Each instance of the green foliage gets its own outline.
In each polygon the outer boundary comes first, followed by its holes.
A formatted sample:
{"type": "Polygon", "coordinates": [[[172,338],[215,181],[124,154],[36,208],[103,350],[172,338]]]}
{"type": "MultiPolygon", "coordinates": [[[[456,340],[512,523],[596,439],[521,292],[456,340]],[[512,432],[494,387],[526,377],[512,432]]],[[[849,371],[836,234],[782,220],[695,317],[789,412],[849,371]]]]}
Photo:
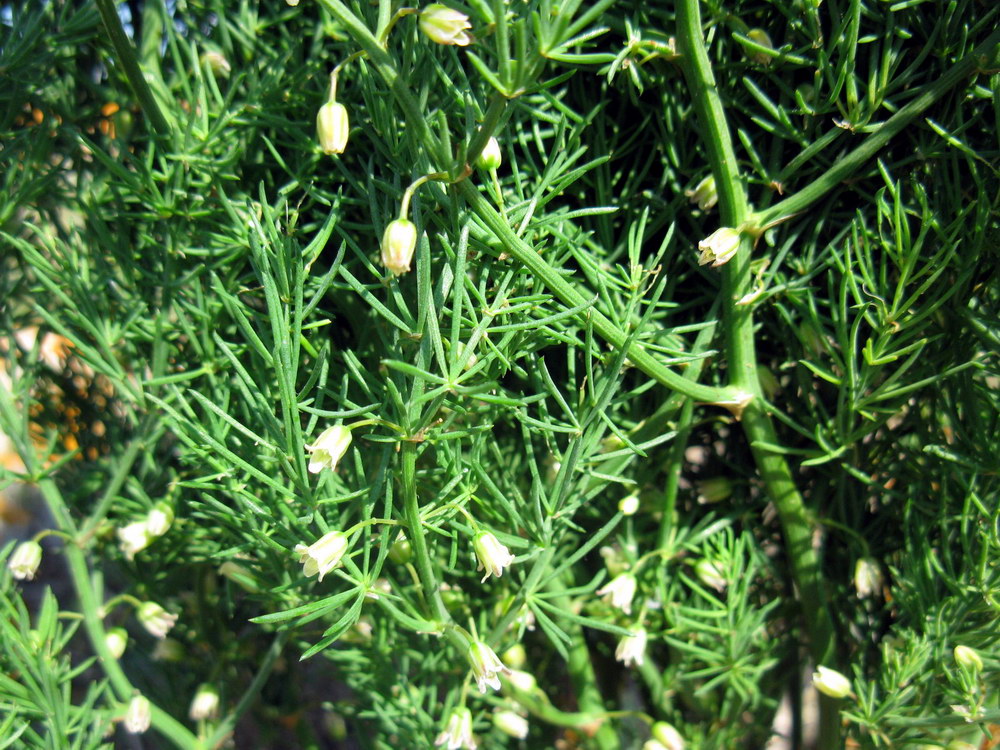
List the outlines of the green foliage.
{"type": "Polygon", "coordinates": [[[0,40],[1,309],[0,436],[8,438],[2,482],[37,484],[62,545],[48,546],[40,580],[61,548],[77,599],[4,573],[0,747],[108,747],[134,693],[149,697],[161,746],[323,747],[347,734],[352,747],[431,747],[454,706],[469,705],[482,748],[517,744],[491,726],[492,710],[519,703],[531,718],[526,747],[640,748],[653,721],[670,721],[693,748],[764,747],[791,703],[800,734],[803,684],[818,661],[851,677],[853,696],[820,702],[820,736],[798,737],[804,747],[902,747],[977,739],[997,722],[998,506],[1000,301],[995,277],[1000,236],[998,8],[971,0],[948,3],[784,0],[661,4],[470,1],[473,45],[439,46],[419,31],[415,15],[384,2],[262,6],[205,2],[132,4],[130,40],[110,0],[94,5],[7,3],[0,40]],[[514,662],[520,644],[539,689],[477,693],[466,652],[473,636],[514,662]],[[348,109],[352,132],[343,155],[322,154],[314,125],[337,65],[336,99],[348,109]],[[411,273],[395,276],[382,267],[379,244],[386,225],[402,213],[420,230],[411,273]],[[299,551],[334,529],[349,535],[348,553],[320,582],[304,575],[299,551]],[[309,447],[333,423],[352,427],[353,440],[334,471],[310,472],[309,447]],[[743,236],[736,257],[720,269],[698,265],[697,243],[727,224],[743,236]],[[516,558],[500,575],[483,580],[471,539],[488,529],[516,558]],[[118,533],[165,502],[175,515],[168,529],[130,548],[118,533]],[[133,615],[148,600],[180,616],[166,641],[156,642],[133,615]],[[188,703],[202,682],[219,686],[222,714],[188,721],[188,703]],[[618,607],[597,592],[626,570],[639,581],[631,607],[618,607]],[[649,634],[643,663],[622,664],[615,647],[637,626],[649,634]],[[866,595],[851,580],[858,559],[877,560],[884,582],[866,595]],[[498,170],[469,168],[492,133],[502,145],[498,170]],[[697,208],[686,194],[713,175],[719,206],[697,208]],[[120,661],[107,652],[103,633],[124,626],[133,638],[120,661]],[[972,646],[985,661],[981,673],[955,667],[953,647],[972,646]],[[700,496],[696,482],[723,478],[733,491],[718,502],[700,496]],[[712,562],[723,583],[698,577],[698,561],[712,562]]]}

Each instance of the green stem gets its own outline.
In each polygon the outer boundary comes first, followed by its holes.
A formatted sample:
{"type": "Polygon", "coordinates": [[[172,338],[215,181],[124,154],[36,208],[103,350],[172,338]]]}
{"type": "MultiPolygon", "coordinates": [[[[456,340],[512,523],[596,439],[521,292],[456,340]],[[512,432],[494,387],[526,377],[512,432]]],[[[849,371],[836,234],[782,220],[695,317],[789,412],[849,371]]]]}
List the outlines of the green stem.
{"type": "MultiPolygon", "coordinates": [[[[137,692],[106,644],[106,631],[100,614],[101,608],[97,601],[84,551],[73,542],[63,548],[83,618],[84,626],[100,664],[120,701],[128,702],[137,692]]],[[[204,746],[187,728],[151,701],[152,726],[176,746],[185,750],[201,750],[204,746]]],[[[60,491],[52,480],[44,479],[37,484],[55,520],[62,531],[71,534],[75,533],[71,518],[60,491]]]]}
{"type": "MultiPolygon", "coordinates": [[[[762,394],[757,376],[752,306],[735,304],[749,290],[752,283],[750,264],[752,248],[750,237],[744,236],[739,250],[723,269],[723,301],[726,325],[725,337],[730,386],[754,396],[741,415],[743,427],[751,446],[758,470],[777,509],[784,535],[793,577],[797,587],[812,656],[817,664],[834,665],[835,650],[834,631],[824,592],[818,554],[812,545],[813,523],[792,477],[790,468],[782,456],[763,448],[763,444],[777,444],[778,440],[769,416],[762,405],[762,394]]],[[[744,185],[738,172],[734,149],[702,35],[698,0],[681,0],[678,6],[678,42],[683,55],[685,76],[693,95],[720,199],[720,212],[724,226],[739,227],[746,221],[749,209],[744,185]]],[[[835,702],[820,698],[820,749],[831,750],[841,744],[838,706],[835,702]]]]}
{"type": "Polygon", "coordinates": [[[989,65],[995,53],[995,47],[1000,41],[1000,29],[991,35],[938,79],[924,87],[923,92],[886,121],[880,128],[868,136],[861,145],[845,157],[837,159],[833,166],[808,185],[776,204],[753,215],[750,220],[758,229],[784,220],[816,203],[841,182],[867,162],[898,133],[942,96],[973,73],[977,68],[989,65]]]}
{"type": "Polygon", "coordinates": [[[117,62],[121,66],[138,101],[154,131],[158,135],[167,135],[170,131],[169,125],[153,95],[140,67],[136,51],[123,28],[113,0],[97,0],[96,3],[104,25],[114,49],[117,62]]]}

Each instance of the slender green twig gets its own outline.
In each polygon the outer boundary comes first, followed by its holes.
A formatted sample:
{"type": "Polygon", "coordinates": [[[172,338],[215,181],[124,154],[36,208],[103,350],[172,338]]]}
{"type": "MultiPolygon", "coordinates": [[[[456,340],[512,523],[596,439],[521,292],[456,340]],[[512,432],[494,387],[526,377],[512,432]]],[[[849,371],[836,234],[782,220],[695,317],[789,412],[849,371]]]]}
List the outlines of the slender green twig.
{"type": "Polygon", "coordinates": [[[926,86],[920,94],[903,107],[866,138],[864,142],[848,155],[837,159],[833,166],[806,186],[778,203],[750,216],[750,222],[757,227],[762,228],[783,220],[814,205],[839,184],[866,163],[896,135],[935,102],[961,82],[965,80],[979,67],[988,66],[996,53],[996,48],[1000,41],[1000,29],[992,34],[939,78],[926,86]]]}
{"type": "Polygon", "coordinates": [[[136,51],[124,30],[113,0],[97,0],[97,6],[115,53],[117,62],[121,66],[140,105],[150,122],[154,132],[158,135],[165,135],[169,133],[170,127],[147,83],[140,67],[136,51]]]}

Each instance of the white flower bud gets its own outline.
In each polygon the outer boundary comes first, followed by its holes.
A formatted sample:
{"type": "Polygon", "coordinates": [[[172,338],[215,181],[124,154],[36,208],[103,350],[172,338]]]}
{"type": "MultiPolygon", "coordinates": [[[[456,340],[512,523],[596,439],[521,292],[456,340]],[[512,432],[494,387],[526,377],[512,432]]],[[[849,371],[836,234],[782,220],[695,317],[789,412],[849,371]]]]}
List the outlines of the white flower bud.
{"type": "Polygon", "coordinates": [[[335,101],[327,101],[318,111],[316,120],[317,134],[320,146],[324,154],[330,155],[343,153],[347,145],[349,134],[349,116],[345,106],[335,101]]]}
{"type": "Polygon", "coordinates": [[[468,46],[473,38],[466,30],[472,28],[467,15],[439,3],[433,3],[424,8],[420,13],[418,25],[421,31],[434,42],[444,45],[468,46]]]}
{"type": "Polygon", "coordinates": [[[707,238],[700,241],[698,246],[701,253],[699,260],[700,265],[711,263],[713,267],[721,266],[730,260],[736,253],[740,246],[740,233],[735,229],[728,227],[721,227],[707,238]]]}
{"type": "Polygon", "coordinates": [[[640,627],[631,630],[629,634],[621,638],[615,652],[616,659],[621,662],[626,666],[634,665],[642,665],[644,661],[644,654],[648,637],[645,629],[640,627]]]}
{"type": "Polygon", "coordinates": [[[384,232],[381,247],[381,263],[394,275],[400,275],[409,271],[416,246],[417,238],[417,229],[415,224],[407,219],[401,218],[389,223],[384,232]]]}
{"type": "Polygon", "coordinates": [[[137,615],[142,626],[152,635],[157,638],[164,638],[168,632],[172,629],[178,618],[178,615],[168,613],[165,609],[155,602],[145,602],[139,607],[137,615]]]}
{"type": "Polygon", "coordinates": [[[728,583],[721,570],[717,564],[707,559],[701,559],[695,566],[695,573],[701,582],[719,592],[724,591],[728,583]]]}
{"type": "Polygon", "coordinates": [[[494,726],[503,733],[518,739],[526,739],[529,729],[528,720],[512,710],[502,710],[495,713],[493,717],[494,726]]]}
{"type": "Polygon", "coordinates": [[[502,162],[502,156],[499,144],[496,138],[491,136],[477,159],[477,166],[486,170],[491,170],[499,168],[502,162]]]}
{"type": "Polygon", "coordinates": [[[850,681],[846,676],[835,670],[819,665],[813,675],[812,680],[814,687],[822,693],[833,698],[842,698],[847,696],[851,691],[851,685],[850,681]]]}
{"type": "Polygon", "coordinates": [[[653,739],[658,742],[661,746],[667,750],[684,750],[685,744],[683,739],[679,732],[670,724],[666,722],[656,722],[652,728],[653,739]]]}
{"type": "Polygon", "coordinates": [[[192,700],[189,710],[189,717],[194,721],[198,721],[216,718],[219,709],[220,699],[218,690],[213,686],[209,684],[201,684],[197,690],[192,700]]]}
{"type": "Polygon", "coordinates": [[[701,180],[693,190],[686,190],[685,195],[693,203],[697,204],[702,211],[706,211],[712,208],[717,204],[718,198],[717,190],[714,176],[710,175],[701,180]]]}
{"type": "Polygon", "coordinates": [[[141,695],[137,695],[131,699],[126,711],[124,722],[124,726],[127,731],[133,734],[141,734],[148,730],[151,724],[151,706],[149,700],[141,695]]]}
{"type": "Polygon", "coordinates": [[[498,676],[501,672],[510,675],[511,670],[503,664],[492,649],[481,641],[476,640],[470,645],[467,655],[480,692],[485,694],[488,687],[499,691],[501,684],[498,676]]]}
{"type": "Polygon", "coordinates": [[[174,513],[170,504],[161,501],[157,503],[148,514],[145,522],[147,531],[151,537],[159,537],[166,533],[169,529],[174,519],[174,513]]]}
{"type": "Polygon", "coordinates": [[[473,546],[479,561],[478,569],[486,571],[482,579],[483,583],[491,575],[498,577],[502,575],[504,568],[510,566],[514,559],[507,547],[500,543],[492,533],[486,532],[481,532],[476,534],[473,540],[473,546]]]}
{"type": "Polygon", "coordinates": [[[15,579],[20,580],[33,580],[41,561],[43,551],[41,545],[37,542],[32,540],[20,543],[8,560],[8,568],[15,579]]]}
{"type": "Polygon", "coordinates": [[[308,469],[310,473],[317,473],[324,469],[335,470],[338,463],[350,446],[352,439],[351,430],[343,425],[334,425],[323,431],[313,445],[304,446],[311,454],[308,469]]]}
{"type": "Polygon", "coordinates": [[[435,738],[435,747],[445,746],[449,750],[476,750],[477,746],[473,734],[473,723],[471,711],[463,705],[451,710],[445,729],[435,738]]]}
{"type": "Polygon", "coordinates": [[[299,556],[299,561],[303,566],[303,572],[306,577],[311,577],[318,574],[318,580],[322,581],[324,576],[338,565],[346,552],[348,548],[349,541],[346,535],[340,531],[335,530],[327,533],[310,546],[299,544],[295,546],[295,551],[299,556]]]}
{"type": "Polygon", "coordinates": [[[115,659],[119,659],[123,654],[127,647],[128,641],[128,635],[124,628],[117,627],[108,630],[105,635],[105,645],[115,659]]]}
{"type": "Polygon", "coordinates": [[[856,591],[859,598],[865,598],[880,592],[883,584],[883,574],[878,561],[870,557],[861,558],[856,562],[853,580],[856,591]]]}
{"type": "Polygon", "coordinates": [[[146,520],[144,519],[140,521],[136,521],[118,529],[117,533],[120,548],[128,560],[132,560],[137,553],[145,548],[151,543],[153,539],[148,530],[146,520]]]}
{"type": "Polygon", "coordinates": [[[637,579],[630,573],[621,573],[595,593],[599,596],[603,596],[615,607],[622,610],[626,614],[631,614],[631,604],[637,588],[637,579]]]}

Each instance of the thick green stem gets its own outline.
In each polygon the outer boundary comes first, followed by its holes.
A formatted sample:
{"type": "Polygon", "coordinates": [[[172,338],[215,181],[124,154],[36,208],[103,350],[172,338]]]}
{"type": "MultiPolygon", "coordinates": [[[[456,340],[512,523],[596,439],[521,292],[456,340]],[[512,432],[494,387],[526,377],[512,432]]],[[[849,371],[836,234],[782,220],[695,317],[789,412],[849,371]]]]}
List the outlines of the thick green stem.
{"type": "MultiPolygon", "coordinates": [[[[835,647],[833,627],[824,592],[818,554],[812,544],[813,524],[785,459],[762,446],[778,442],[769,416],[761,405],[762,396],[756,370],[752,306],[737,304],[751,287],[750,263],[752,250],[750,238],[745,236],[737,253],[723,268],[723,299],[726,327],[725,334],[730,386],[754,396],[742,413],[742,424],[751,446],[758,470],[777,509],[784,535],[793,578],[797,587],[812,656],[817,664],[834,665],[835,647]]],[[[681,0],[678,5],[678,41],[684,60],[685,75],[693,95],[716,183],[723,225],[739,228],[747,219],[749,208],[744,185],[738,173],[734,149],[702,35],[698,0],[681,0]]],[[[831,750],[841,745],[838,707],[835,702],[820,698],[820,749],[831,750]]]]}
{"type": "Polygon", "coordinates": [[[170,130],[169,125],[153,95],[140,67],[136,51],[124,30],[113,0],[97,0],[97,6],[115,53],[116,59],[125,74],[138,101],[156,134],[165,136],[170,130]]]}
{"type": "Polygon", "coordinates": [[[948,91],[971,75],[977,68],[990,66],[995,58],[996,47],[1000,42],[1000,29],[991,35],[938,79],[924,87],[922,92],[866,138],[862,144],[847,156],[837,159],[833,166],[809,184],[782,201],[752,216],[752,223],[758,227],[764,227],[783,220],[813,205],[840,183],[867,162],[898,133],[948,91]]]}

